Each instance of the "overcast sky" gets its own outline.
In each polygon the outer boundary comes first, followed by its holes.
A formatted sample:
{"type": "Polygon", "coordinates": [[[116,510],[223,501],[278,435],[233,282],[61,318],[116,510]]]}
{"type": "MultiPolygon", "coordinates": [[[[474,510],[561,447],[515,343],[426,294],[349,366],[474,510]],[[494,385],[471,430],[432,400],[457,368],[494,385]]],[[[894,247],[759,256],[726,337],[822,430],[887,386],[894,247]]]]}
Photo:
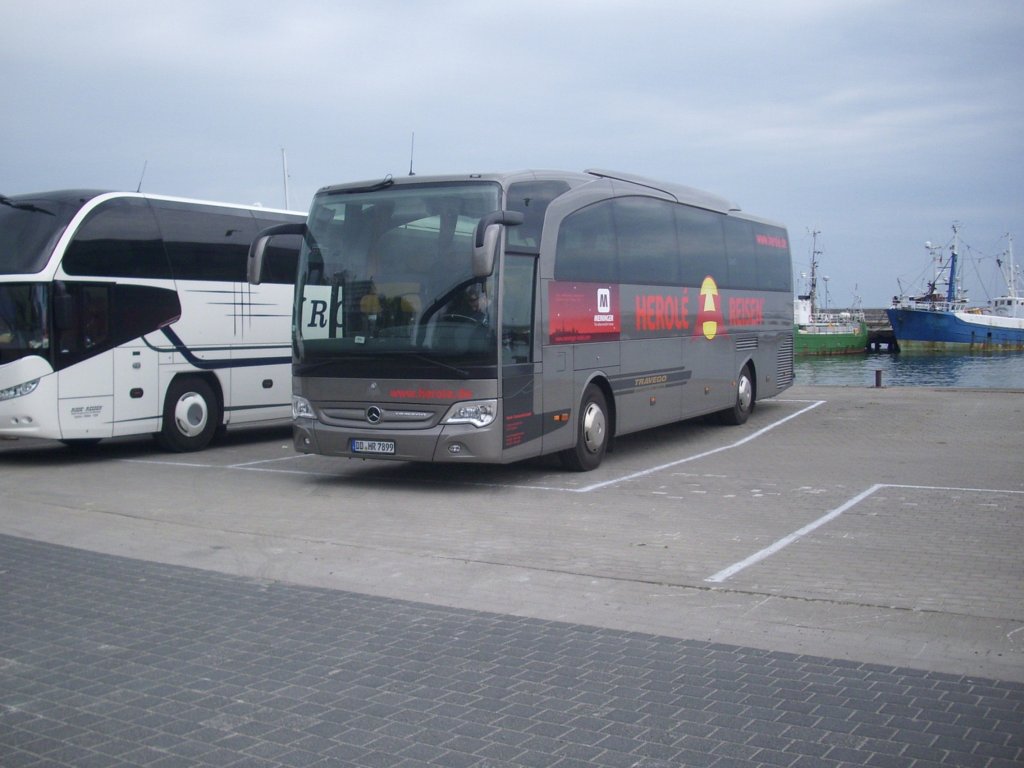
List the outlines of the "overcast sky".
{"type": "Polygon", "coordinates": [[[769,2],[490,0],[287,0],[174,0],[49,1],[37,3],[0,2],[0,88],[5,140],[0,156],[0,194],[80,187],[143,191],[284,208],[283,149],[287,159],[289,208],[304,210],[321,185],[408,173],[413,133],[416,175],[539,168],[622,170],[706,189],[789,228],[797,280],[810,261],[811,230],[817,230],[831,306],[849,306],[857,293],[868,307],[885,306],[900,287],[914,289],[929,272],[925,240],[946,244],[957,221],[968,253],[980,260],[966,272],[972,300],[984,300],[1000,290],[993,262],[1016,236],[1016,257],[1024,263],[1024,0],[776,0],[769,2]]]}

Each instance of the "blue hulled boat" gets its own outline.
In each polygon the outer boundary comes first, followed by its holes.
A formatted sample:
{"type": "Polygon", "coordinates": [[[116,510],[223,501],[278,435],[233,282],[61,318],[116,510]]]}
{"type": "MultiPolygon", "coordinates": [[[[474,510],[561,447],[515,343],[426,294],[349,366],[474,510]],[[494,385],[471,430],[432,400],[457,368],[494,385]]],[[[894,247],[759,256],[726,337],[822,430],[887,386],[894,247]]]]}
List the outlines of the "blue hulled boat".
{"type": "Polygon", "coordinates": [[[957,230],[954,226],[954,237],[948,261],[940,262],[934,278],[924,295],[911,298],[897,297],[887,312],[900,351],[953,352],[1024,351],[1024,297],[1020,296],[1010,240],[1008,265],[999,259],[1008,289],[1007,294],[997,298],[985,307],[970,307],[960,288],[958,273],[957,230]],[[939,289],[943,284],[946,288],[944,295],[939,289]]]}

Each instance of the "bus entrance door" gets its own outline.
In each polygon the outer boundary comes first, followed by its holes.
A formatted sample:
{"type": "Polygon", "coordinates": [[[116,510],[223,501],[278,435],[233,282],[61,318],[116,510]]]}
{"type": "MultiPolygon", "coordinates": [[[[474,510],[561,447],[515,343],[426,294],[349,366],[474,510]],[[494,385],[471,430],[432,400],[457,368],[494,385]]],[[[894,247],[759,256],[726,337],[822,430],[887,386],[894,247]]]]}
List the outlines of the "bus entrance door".
{"type": "Polygon", "coordinates": [[[157,431],[162,407],[159,396],[158,363],[152,354],[141,348],[119,347],[114,350],[114,381],[113,394],[114,421],[112,432],[114,436],[125,434],[137,434],[143,431],[157,431]]]}
{"type": "Polygon", "coordinates": [[[61,437],[65,440],[87,440],[111,437],[113,422],[113,399],[109,391],[111,356],[98,354],[58,373],[58,409],[61,437]]]}

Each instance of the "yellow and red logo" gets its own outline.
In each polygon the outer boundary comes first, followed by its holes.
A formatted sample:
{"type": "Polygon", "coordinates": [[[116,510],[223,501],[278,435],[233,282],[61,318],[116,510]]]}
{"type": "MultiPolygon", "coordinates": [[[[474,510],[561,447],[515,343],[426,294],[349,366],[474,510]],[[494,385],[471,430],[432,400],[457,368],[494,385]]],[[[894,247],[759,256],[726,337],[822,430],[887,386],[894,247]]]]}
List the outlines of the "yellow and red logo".
{"type": "Polygon", "coordinates": [[[721,301],[717,285],[711,276],[705,276],[701,286],[698,300],[697,327],[709,341],[718,334],[720,325],[725,325],[721,309],[721,301]]]}

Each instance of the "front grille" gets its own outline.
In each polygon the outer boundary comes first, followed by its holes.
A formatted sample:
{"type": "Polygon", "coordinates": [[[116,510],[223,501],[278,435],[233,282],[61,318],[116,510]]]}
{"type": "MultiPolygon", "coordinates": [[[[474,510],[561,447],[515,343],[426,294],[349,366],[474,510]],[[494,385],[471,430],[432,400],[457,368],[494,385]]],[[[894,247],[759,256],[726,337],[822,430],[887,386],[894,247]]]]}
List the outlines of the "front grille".
{"type": "Polygon", "coordinates": [[[436,407],[384,405],[370,403],[365,405],[350,405],[319,408],[320,421],[332,426],[367,429],[372,428],[411,429],[422,429],[434,426],[443,415],[445,408],[436,407]],[[376,405],[379,421],[371,421],[367,415],[370,408],[376,405]]]}

